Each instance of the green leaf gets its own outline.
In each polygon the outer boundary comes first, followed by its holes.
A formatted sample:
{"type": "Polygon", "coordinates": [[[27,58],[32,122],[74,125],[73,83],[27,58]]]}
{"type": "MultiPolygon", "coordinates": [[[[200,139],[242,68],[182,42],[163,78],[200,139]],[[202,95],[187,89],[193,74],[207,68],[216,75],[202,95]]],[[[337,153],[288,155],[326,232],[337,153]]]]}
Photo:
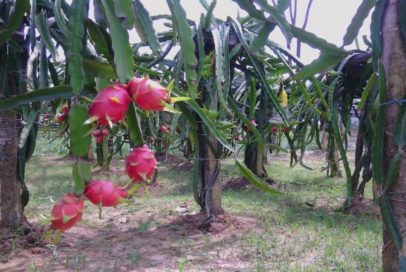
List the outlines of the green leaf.
{"type": "Polygon", "coordinates": [[[67,27],[66,26],[66,21],[61,8],[61,0],[55,0],[54,10],[55,20],[60,30],[66,38],[68,35],[69,31],[67,27]]]}
{"type": "Polygon", "coordinates": [[[130,103],[126,117],[126,121],[128,128],[129,137],[131,141],[136,145],[134,146],[142,146],[144,143],[142,134],[141,129],[139,123],[139,118],[137,114],[135,105],[132,101],[132,103],[130,103]]]}
{"type": "Polygon", "coordinates": [[[355,15],[353,17],[351,23],[347,29],[346,33],[343,39],[343,46],[350,45],[355,39],[358,35],[360,29],[364,21],[368,16],[369,13],[375,5],[377,1],[378,0],[363,0],[361,4],[358,8],[355,15]]]}
{"type": "Polygon", "coordinates": [[[255,52],[261,48],[265,45],[268,39],[269,34],[274,30],[275,26],[276,25],[270,22],[266,22],[262,28],[260,30],[257,36],[253,42],[251,46],[251,51],[254,52],[255,52]]]}
{"type": "Polygon", "coordinates": [[[250,0],[232,0],[235,2],[244,10],[248,13],[250,17],[253,17],[260,20],[265,21],[267,20],[263,13],[258,10],[251,2],[250,0]]]}
{"type": "Polygon", "coordinates": [[[193,99],[197,98],[197,79],[196,68],[198,64],[195,54],[195,46],[192,36],[193,38],[192,32],[187,20],[185,11],[181,6],[179,0],[167,0],[167,3],[170,9],[172,15],[173,23],[180,40],[181,47],[182,59],[184,63],[184,68],[186,75],[186,81],[188,88],[189,94],[193,99]]]}
{"type": "Polygon", "coordinates": [[[378,0],[378,2],[372,14],[370,27],[372,46],[372,51],[376,59],[377,58],[379,57],[382,51],[382,44],[381,23],[381,19],[382,21],[384,11],[388,2],[388,0],[378,0]]]}
{"type": "Polygon", "coordinates": [[[274,194],[281,194],[281,192],[273,188],[266,183],[266,182],[259,178],[250,170],[235,157],[235,159],[237,167],[243,176],[245,178],[250,181],[253,185],[266,192],[274,194]]]}
{"type": "Polygon", "coordinates": [[[231,107],[231,108],[238,118],[239,119],[245,124],[250,132],[252,132],[255,138],[255,140],[261,150],[264,150],[265,146],[265,144],[263,138],[261,134],[256,127],[252,124],[250,119],[245,116],[237,106],[230,96],[229,103],[231,107]]]}
{"type": "Polygon", "coordinates": [[[118,78],[119,78],[120,82],[124,83],[128,82],[129,79],[133,77],[133,66],[134,64],[132,51],[131,47],[129,43],[129,39],[127,30],[123,28],[121,24],[120,19],[115,16],[113,0],[101,0],[105,10],[107,19],[109,23],[110,32],[112,40],[112,45],[114,53],[114,61],[116,66],[118,78]]]}
{"type": "Polygon", "coordinates": [[[48,67],[49,73],[51,77],[52,83],[55,87],[56,86],[60,85],[58,72],[57,71],[53,63],[49,58],[48,60],[48,67]]]}
{"type": "Polygon", "coordinates": [[[84,34],[84,24],[87,0],[73,0],[72,7],[76,11],[71,14],[69,18],[68,29],[69,29],[68,50],[67,61],[68,59],[68,70],[70,77],[70,84],[75,94],[81,93],[84,85],[84,75],[82,67],[82,41],[84,34]]]}
{"type": "Polygon", "coordinates": [[[72,175],[74,182],[74,193],[79,196],[83,194],[87,182],[88,182],[92,180],[90,164],[88,162],[79,159],[77,162],[75,162],[72,168],[72,175]]]}
{"type": "Polygon", "coordinates": [[[217,1],[215,0],[213,0],[209,7],[208,11],[207,9],[207,15],[206,13],[204,28],[208,30],[213,20],[213,12],[215,7],[217,3],[217,1]]]}
{"type": "Polygon", "coordinates": [[[341,159],[342,160],[346,176],[347,198],[346,204],[350,206],[352,202],[352,177],[350,168],[348,160],[344,146],[339,129],[337,117],[339,114],[337,110],[337,105],[334,103],[333,105],[329,104],[332,109],[331,118],[331,123],[335,140],[340,153],[341,159]]]}
{"type": "Polygon", "coordinates": [[[44,12],[40,12],[40,13],[36,15],[37,30],[38,30],[41,36],[41,38],[44,42],[48,50],[51,54],[54,59],[56,58],[56,52],[53,42],[52,44],[52,40],[48,25],[47,26],[46,20],[44,14],[44,12]]]}
{"type": "Polygon", "coordinates": [[[38,115],[38,112],[35,110],[31,110],[29,114],[25,124],[23,128],[20,136],[19,147],[20,149],[24,147],[26,143],[27,139],[30,134],[32,127],[38,115]]]}
{"type": "Polygon", "coordinates": [[[383,105],[386,99],[387,94],[386,81],[385,73],[383,65],[380,63],[378,67],[379,81],[379,95],[378,102],[381,106],[377,109],[376,116],[376,120],[373,121],[375,126],[372,144],[372,166],[374,175],[374,179],[379,186],[383,183],[383,157],[385,122],[385,108],[383,105]]]}
{"type": "Polygon", "coordinates": [[[86,74],[91,75],[91,78],[99,77],[107,79],[115,79],[118,77],[117,76],[112,65],[108,63],[102,63],[95,59],[85,58],[83,60],[83,66],[86,72],[86,74]]]}
{"type": "Polygon", "coordinates": [[[89,35],[90,40],[93,44],[96,50],[99,55],[103,55],[109,62],[113,62],[113,58],[111,52],[110,53],[111,43],[112,45],[111,39],[107,32],[103,29],[96,23],[89,19],[88,18],[85,22],[89,35]]]}
{"type": "Polygon", "coordinates": [[[134,15],[133,11],[132,0],[121,0],[117,1],[114,1],[115,15],[120,19],[122,26],[126,29],[131,29],[133,26],[135,18],[134,15]]]}
{"type": "Polygon", "coordinates": [[[200,4],[203,6],[206,11],[208,11],[210,7],[206,0],[199,0],[200,4]]]}
{"type": "Polygon", "coordinates": [[[228,48],[224,46],[223,42],[224,40],[224,32],[218,28],[214,28],[211,32],[212,33],[215,47],[215,57],[216,59],[215,64],[216,86],[217,96],[222,109],[231,116],[231,113],[227,106],[226,99],[223,88],[224,84],[224,64],[225,66],[224,53],[225,55],[224,49],[228,51],[228,48]]]}
{"type": "Polygon", "coordinates": [[[231,18],[231,22],[235,31],[249,58],[254,67],[255,71],[262,83],[267,94],[276,110],[281,116],[285,123],[288,123],[288,119],[285,112],[281,106],[279,102],[277,97],[269,85],[269,84],[265,75],[264,70],[260,65],[255,57],[250,50],[247,42],[244,37],[240,26],[237,22],[232,19],[231,18]]]}
{"type": "Polygon", "coordinates": [[[335,45],[331,43],[330,43],[323,39],[318,37],[314,34],[312,33],[292,25],[291,24],[291,28],[293,36],[302,42],[307,44],[311,47],[318,49],[324,54],[340,56],[344,56],[348,54],[345,50],[339,48],[335,45]]]}
{"type": "Polygon", "coordinates": [[[19,28],[22,23],[22,19],[25,13],[29,13],[29,11],[30,5],[29,0],[17,0],[19,1],[15,1],[15,6],[14,11],[11,15],[9,21],[3,26],[1,31],[0,32],[0,45],[9,40],[14,32],[15,31],[19,28]]]}
{"type": "Polygon", "coordinates": [[[363,90],[361,98],[357,106],[357,110],[359,111],[362,110],[369,96],[370,92],[375,85],[376,82],[378,78],[378,76],[376,72],[375,72],[371,74],[371,75],[367,82],[367,83],[363,90]]]}
{"type": "Polygon", "coordinates": [[[284,14],[284,12],[288,9],[291,4],[291,0],[278,0],[277,5],[276,7],[278,11],[280,14],[284,14]]]}
{"type": "Polygon", "coordinates": [[[235,152],[234,151],[233,147],[229,144],[223,132],[218,129],[213,121],[201,107],[194,100],[190,100],[185,102],[197,113],[214,137],[226,148],[233,152],[235,152]]]}
{"type": "Polygon", "coordinates": [[[326,71],[326,70],[340,62],[342,58],[341,56],[334,55],[322,54],[319,58],[315,60],[311,63],[307,65],[294,76],[296,80],[302,80],[315,75],[318,73],[326,71]]]}
{"type": "Polygon", "coordinates": [[[90,118],[89,117],[86,106],[78,104],[72,107],[69,112],[69,119],[70,141],[70,150],[72,155],[77,156],[83,157],[87,156],[88,152],[91,142],[91,137],[90,132],[92,128],[91,125],[84,125],[85,121],[90,118]]]}
{"type": "Polygon", "coordinates": [[[19,106],[35,102],[40,102],[48,100],[52,100],[60,98],[71,98],[74,94],[71,87],[66,85],[63,85],[55,87],[40,89],[38,89],[32,92],[21,94],[17,96],[6,99],[0,100],[0,111],[13,110],[19,106]]]}
{"type": "Polygon", "coordinates": [[[286,20],[283,14],[279,13],[277,9],[269,5],[266,0],[257,0],[256,3],[258,3],[261,7],[261,8],[270,13],[273,19],[275,20],[282,31],[284,35],[288,42],[288,43],[291,41],[292,37],[292,33],[291,28],[289,24],[286,20]]]}
{"type": "Polygon", "coordinates": [[[148,12],[143,5],[140,0],[134,0],[134,5],[135,25],[136,29],[142,40],[148,44],[153,52],[157,56],[161,56],[161,50],[160,43],[153,26],[153,22],[148,12]]]}

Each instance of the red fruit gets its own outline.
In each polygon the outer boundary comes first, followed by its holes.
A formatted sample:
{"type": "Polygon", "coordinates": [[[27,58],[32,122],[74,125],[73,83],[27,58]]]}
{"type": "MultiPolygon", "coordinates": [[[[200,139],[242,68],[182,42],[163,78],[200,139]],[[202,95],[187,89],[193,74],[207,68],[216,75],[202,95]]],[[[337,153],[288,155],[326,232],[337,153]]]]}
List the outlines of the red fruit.
{"type": "Polygon", "coordinates": [[[86,186],[84,193],[89,200],[91,202],[96,205],[106,207],[110,207],[118,205],[122,199],[128,196],[127,192],[121,187],[115,185],[109,181],[102,181],[94,180],[86,186]]]}
{"type": "Polygon", "coordinates": [[[164,125],[163,124],[160,128],[160,131],[163,133],[167,133],[169,131],[168,127],[167,127],[164,125]]]}
{"type": "Polygon", "coordinates": [[[240,142],[244,140],[243,139],[240,135],[238,136],[237,136],[234,138],[236,142],[240,142]]]}
{"type": "Polygon", "coordinates": [[[128,90],[130,95],[139,108],[143,110],[150,111],[162,111],[164,108],[165,102],[169,102],[170,100],[168,96],[168,90],[160,85],[160,84],[148,78],[134,78],[128,82],[128,90]]]}
{"type": "Polygon", "coordinates": [[[97,129],[92,131],[92,136],[96,137],[100,135],[100,130],[97,129]]]}
{"type": "MultiPolygon", "coordinates": [[[[250,130],[248,126],[244,124],[243,123],[242,128],[243,130],[248,132],[250,130]]],[[[255,120],[251,120],[248,122],[251,122],[249,123],[255,127],[257,126],[257,122],[256,124],[255,120]]]]}
{"type": "Polygon", "coordinates": [[[102,143],[104,139],[104,137],[102,136],[96,136],[95,138],[97,143],[102,143]]]}
{"type": "Polygon", "coordinates": [[[96,120],[98,120],[98,124],[104,126],[109,124],[109,119],[113,123],[119,122],[124,119],[129,104],[131,100],[126,89],[124,85],[120,84],[115,84],[104,89],[100,91],[96,97],[93,100],[89,108],[89,114],[96,120]]]}
{"type": "Polygon", "coordinates": [[[275,133],[278,132],[278,127],[276,126],[272,126],[271,129],[271,133],[275,133]]]}
{"type": "Polygon", "coordinates": [[[136,182],[140,182],[145,181],[151,178],[152,176],[157,162],[152,151],[145,145],[142,147],[133,148],[126,160],[126,171],[128,176],[136,182]]]}
{"type": "Polygon", "coordinates": [[[108,135],[109,135],[109,131],[107,129],[103,128],[101,129],[97,129],[92,131],[92,134],[95,138],[97,143],[99,143],[103,142],[104,137],[108,135]]]}
{"type": "Polygon", "coordinates": [[[77,222],[81,220],[82,215],[84,206],[83,200],[77,197],[73,194],[67,194],[57,203],[54,206],[51,212],[52,218],[52,222],[50,228],[57,230],[64,231],[74,226],[77,222]]]}
{"type": "Polygon", "coordinates": [[[148,140],[150,144],[154,144],[155,143],[155,139],[153,137],[149,137],[148,140]]]}
{"type": "Polygon", "coordinates": [[[59,123],[63,123],[66,119],[67,115],[66,114],[62,114],[58,113],[55,117],[56,121],[59,123]]]}
{"type": "Polygon", "coordinates": [[[93,130],[92,132],[92,136],[95,137],[97,143],[101,143],[102,142],[104,138],[102,134],[101,135],[101,131],[96,129],[97,130],[93,130]]]}
{"type": "Polygon", "coordinates": [[[102,135],[106,136],[109,135],[109,131],[105,128],[103,128],[100,130],[102,135]]]}
{"type": "Polygon", "coordinates": [[[63,106],[60,110],[60,113],[67,115],[69,113],[69,109],[70,110],[68,105],[66,104],[64,105],[63,106]]]}
{"type": "Polygon", "coordinates": [[[289,127],[284,127],[283,130],[284,133],[289,133],[290,129],[289,127]]]}

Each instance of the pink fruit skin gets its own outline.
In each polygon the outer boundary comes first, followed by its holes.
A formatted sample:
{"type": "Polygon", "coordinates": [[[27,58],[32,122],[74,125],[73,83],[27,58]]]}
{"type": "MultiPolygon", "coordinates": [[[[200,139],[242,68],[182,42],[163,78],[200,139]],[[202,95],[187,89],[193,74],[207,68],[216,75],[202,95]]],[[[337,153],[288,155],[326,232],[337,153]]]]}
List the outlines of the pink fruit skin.
{"type": "Polygon", "coordinates": [[[67,194],[57,203],[54,206],[51,212],[52,218],[52,222],[50,228],[56,230],[65,231],[69,229],[81,220],[83,212],[84,206],[83,200],[77,197],[73,194],[67,194]]]}
{"type": "Polygon", "coordinates": [[[89,113],[92,117],[96,117],[98,121],[98,124],[104,126],[109,125],[108,118],[113,124],[124,119],[128,106],[132,99],[129,96],[125,85],[119,84],[115,84],[104,89],[100,91],[96,97],[93,100],[89,108],[89,113]]]}
{"type": "Polygon", "coordinates": [[[278,132],[278,127],[274,126],[272,126],[271,129],[271,133],[274,133],[278,132]]]}
{"type": "Polygon", "coordinates": [[[110,181],[102,181],[94,180],[86,186],[84,193],[89,200],[91,202],[96,205],[99,205],[103,207],[111,207],[120,204],[121,199],[128,196],[127,192],[121,187],[115,185],[110,181]]]}
{"type": "Polygon", "coordinates": [[[60,113],[67,115],[68,114],[70,110],[68,105],[65,104],[62,108],[61,107],[60,113]]]}
{"type": "Polygon", "coordinates": [[[167,127],[164,125],[163,124],[160,128],[160,131],[163,133],[165,133],[169,131],[168,127],[167,127]]]}
{"type": "Polygon", "coordinates": [[[130,95],[139,108],[146,111],[162,111],[164,108],[164,103],[169,101],[168,90],[156,82],[147,78],[134,78],[128,82],[128,90],[130,95]]]}
{"type": "Polygon", "coordinates": [[[152,151],[145,145],[142,147],[133,148],[129,155],[126,159],[126,164],[125,166],[127,175],[135,182],[141,182],[151,178],[154,172],[157,162],[152,151]]]}
{"type": "Polygon", "coordinates": [[[59,123],[63,123],[66,119],[67,115],[63,114],[57,114],[55,117],[56,121],[59,123]]]}

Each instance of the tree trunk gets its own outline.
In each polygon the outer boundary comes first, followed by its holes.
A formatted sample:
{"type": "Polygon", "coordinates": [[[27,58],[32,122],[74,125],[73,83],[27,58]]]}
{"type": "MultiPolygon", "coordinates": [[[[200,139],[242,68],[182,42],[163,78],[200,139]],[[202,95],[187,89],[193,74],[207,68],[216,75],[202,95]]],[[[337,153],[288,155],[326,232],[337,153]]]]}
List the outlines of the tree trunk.
{"type": "Polygon", "coordinates": [[[332,131],[329,131],[328,135],[328,145],[327,149],[326,158],[328,163],[327,174],[328,176],[333,178],[336,177],[342,177],[342,174],[340,169],[339,158],[340,158],[339,153],[338,147],[332,131]]]}
{"type": "Polygon", "coordinates": [[[257,142],[252,142],[246,146],[244,157],[244,162],[247,167],[256,175],[261,178],[263,178],[267,177],[267,173],[266,173],[264,165],[265,163],[265,157],[263,153],[258,146],[257,142]]]}
{"type": "Polygon", "coordinates": [[[198,145],[200,158],[198,158],[199,168],[199,184],[200,191],[197,203],[201,206],[202,210],[208,212],[208,214],[215,216],[224,213],[221,204],[221,200],[222,184],[219,182],[218,177],[220,171],[219,150],[219,143],[213,138],[206,134],[202,124],[200,122],[198,132],[198,145]]]}
{"type": "MultiPolygon", "coordinates": [[[[399,0],[389,0],[383,15],[382,22],[383,50],[381,57],[381,61],[385,69],[387,92],[387,101],[404,99],[406,94],[406,45],[400,31],[399,18],[399,0]]],[[[384,243],[382,253],[383,267],[384,271],[399,271],[399,256],[406,256],[406,221],[406,158],[404,155],[397,173],[396,182],[389,189],[385,194],[388,198],[397,227],[403,239],[402,252],[399,252],[391,238],[385,225],[383,232],[383,239],[384,243]]],[[[385,107],[384,145],[383,156],[383,160],[384,178],[388,175],[389,164],[394,156],[399,150],[394,138],[395,125],[399,115],[401,103],[388,103],[385,107]]],[[[405,146],[402,146],[403,152],[406,151],[405,146]]]]}
{"type": "Polygon", "coordinates": [[[17,117],[14,112],[0,112],[0,170],[0,191],[1,213],[1,225],[9,227],[16,227],[21,224],[22,216],[21,189],[21,185],[18,179],[17,166],[18,142],[18,126],[17,117]]]}
{"type": "MultiPolygon", "coordinates": [[[[205,146],[203,166],[202,172],[204,173],[204,180],[206,195],[206,205],[205,210],[210,212],[210,214],[215,216],[224,213],[221,204],[221,200],[222,184],[219,182],[218,177],[220,169],[220,164],[218,158],[209,145],[205,146]]],[[[212,147],[217,147],[218,145],[217,141],[211,141],[212,147]]]]}

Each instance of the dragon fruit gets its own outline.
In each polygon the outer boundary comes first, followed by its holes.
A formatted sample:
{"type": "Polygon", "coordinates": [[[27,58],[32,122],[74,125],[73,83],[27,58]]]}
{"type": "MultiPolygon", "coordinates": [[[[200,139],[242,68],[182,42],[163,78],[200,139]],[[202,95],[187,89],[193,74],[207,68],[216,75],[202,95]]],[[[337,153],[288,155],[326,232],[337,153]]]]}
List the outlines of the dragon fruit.
{"type": "Polygon", "coordinates": [[[127,175],[135,182],[141,182],[146,181],[152,177],[157,162],[155,158],[154,154],[145,144],[144,146],[135,148],[131,151],[129,155],[126,159],[126,164],[125,166],[127,175]]]}
{"type": "Polygon", "coordinates": [[[146,111],[161,111],[164,109],[165,103],[169,103],[170,99],[168,94],[168,90],[159,84],[159,83],[149,79],[150,78],[134,78],[128,82],[128,91],[130,95],[139,108],[146,111]]]}
{"type": "Polygon", "coordinates": [[[104,126],[116,123],[124,119],[128,106],[132,99],[129,96],[125,85],[121,84],[116,84],[103,89],[98,94],[93,100],[89,108],[89,112],[92,120],[97,120],[98,125],[104,126]]]}
{"type": "Polygon", "coordinates": [[[110,181],[104,181],[94,180],[87,185],[84,192],[85,196],[89,199],[89,201],[96,205],[104,207],[111,207],[120,204],[122,199],[128,196],[127,192],[121,187],[117,186],[110,181]]]}
{"type": "Polygon", "coordinates": [[[73,194],[67,194],[57,203],[54,206],[51,212],[52,220],[50,228],[61,231],[65,231],[69,229],[81,220],[83,212],[84,206],[83,200],[73,194]]]}
{"type": "Polygon", "coordinates": [[[92,131],[92,136],[94,136],[96,140],[97,143],[102,143],[105,136],[109,135],[109,131],[105,128],[101,128],[103,129],[97,129],[92,131]]]}

